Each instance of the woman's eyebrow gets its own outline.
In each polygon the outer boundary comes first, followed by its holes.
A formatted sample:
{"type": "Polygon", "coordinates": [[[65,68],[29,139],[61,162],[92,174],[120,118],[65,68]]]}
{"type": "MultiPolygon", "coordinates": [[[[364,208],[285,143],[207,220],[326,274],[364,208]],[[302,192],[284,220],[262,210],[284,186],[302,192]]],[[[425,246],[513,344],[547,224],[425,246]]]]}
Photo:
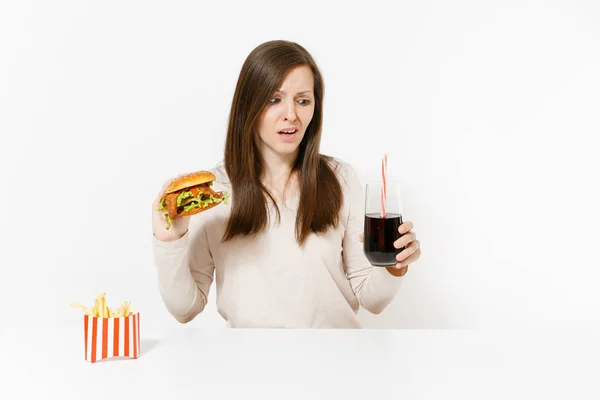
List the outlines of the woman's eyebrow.
{"type": "MultiPolygon", "coordinates": [[[[310,93],[313,91],[309,90],[303,90],[305,91],[301,91],[296,94],[296,95],[307,94],[305,93],[310,93]]],[[[286,92],[282,90],[277,89],[275,92],[276,93],[286,94],[286,92]]]]}

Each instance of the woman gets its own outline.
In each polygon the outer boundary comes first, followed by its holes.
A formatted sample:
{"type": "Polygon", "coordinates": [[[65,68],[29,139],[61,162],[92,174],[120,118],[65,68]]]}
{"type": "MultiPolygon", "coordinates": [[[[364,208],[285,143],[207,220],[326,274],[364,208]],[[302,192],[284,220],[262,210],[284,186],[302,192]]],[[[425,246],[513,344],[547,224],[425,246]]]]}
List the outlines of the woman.
{"type": "Polygon", "coordinates": [[[165,229],[166,222],[157,208],[168,182],[163,187],[153,205],[154,252],[160,293],[169,312],[182,324],[190,321],[204,310],[212,282],[216,278],[217,308],[230,327],[360,328],[356,314],[360,306],[373,313],[380,313],[391,301],[399,289],[408,265],[420,257],[419,243],[408,220],[398,228],[405,235],[394,244],[397,248],[408,246],[399,256],[396,268],[372,267],[362,252],[362,235],[364,214],[364,193],[357,174],[350,165],[319,153],[322,121],[323,79],[311,55],[300,44],[284,41],[272,41],[260,45],[251,52],[241,70],[232,103],[226,141],[224,162],[209,170],[217,176],[212,190],[231,192],[231,205],[222,204],[192,217],[175,218],[169,230],[165,229]]]}

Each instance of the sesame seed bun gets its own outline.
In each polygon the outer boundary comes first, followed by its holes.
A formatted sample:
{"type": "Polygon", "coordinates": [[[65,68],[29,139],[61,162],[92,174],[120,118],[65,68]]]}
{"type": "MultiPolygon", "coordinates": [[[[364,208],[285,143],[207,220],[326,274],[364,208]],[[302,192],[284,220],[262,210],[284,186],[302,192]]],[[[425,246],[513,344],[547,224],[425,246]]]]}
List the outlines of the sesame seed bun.
{"type": "Polygon", "coordinates": [[[165,194],[167,194],[179,191],[188,188],[202,184],[211,182],[216,179],[215,175],[209,171],[199,171],[191,173],[185,174],[177,178],[170,183],[165,190],[165,194]]]}

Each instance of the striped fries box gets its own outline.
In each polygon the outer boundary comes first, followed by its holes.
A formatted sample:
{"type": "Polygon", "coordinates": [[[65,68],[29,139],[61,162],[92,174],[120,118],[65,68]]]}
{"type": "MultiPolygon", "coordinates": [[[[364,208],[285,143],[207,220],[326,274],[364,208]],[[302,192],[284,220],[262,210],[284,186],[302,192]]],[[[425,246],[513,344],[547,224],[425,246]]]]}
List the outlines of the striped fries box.
{"type": "Polygon", "coordinates": [[[127,317],[113,318],[107,318],[95,317],[88,315],[84,315],[85,351],[85,360],[91,363],[107,358],[121,356],[137,359],[140,355],[140,314],[137,312],[127,317]]]}

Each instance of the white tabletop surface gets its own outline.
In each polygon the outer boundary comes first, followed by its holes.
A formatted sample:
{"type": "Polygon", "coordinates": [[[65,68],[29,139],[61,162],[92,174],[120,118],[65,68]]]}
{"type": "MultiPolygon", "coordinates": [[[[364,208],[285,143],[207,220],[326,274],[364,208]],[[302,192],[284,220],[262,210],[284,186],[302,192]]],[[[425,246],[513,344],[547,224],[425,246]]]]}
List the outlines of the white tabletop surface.
{"type": "Polygon", "coordinates": [[[44,329],[16,328],[5,331],[0,338],[0,399],[135,399],[139,398],[200,399],[242,398],[279,399],[416,399],[555,399],[600,399],[600,379],[600,336],[597,332],[563,331],[360,330],[266,330],[200,329],[181,324],[182,327],[163,332],[142,332],[140,359],[111,359],[92,364],[84,361],[83,330],[79,325],[44,329]]]}

